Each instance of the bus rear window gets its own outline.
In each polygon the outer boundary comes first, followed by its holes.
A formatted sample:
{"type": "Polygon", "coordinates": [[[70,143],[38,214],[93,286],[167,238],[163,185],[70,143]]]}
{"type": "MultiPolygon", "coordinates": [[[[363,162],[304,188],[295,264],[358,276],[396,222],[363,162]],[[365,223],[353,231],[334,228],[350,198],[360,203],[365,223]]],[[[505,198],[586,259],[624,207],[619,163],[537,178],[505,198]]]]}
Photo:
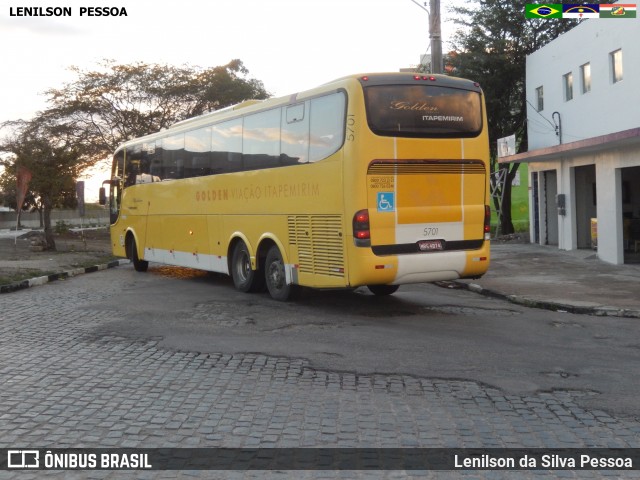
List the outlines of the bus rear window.
{"type": "Polygon", "coordinates": [[[378,85],[364,88],[368,123],[372,131],[378,135],[406,137],[473,137],[478,135],[482,128],[482,114],[480,93],[466,90],[432,85],[378,85]]]}

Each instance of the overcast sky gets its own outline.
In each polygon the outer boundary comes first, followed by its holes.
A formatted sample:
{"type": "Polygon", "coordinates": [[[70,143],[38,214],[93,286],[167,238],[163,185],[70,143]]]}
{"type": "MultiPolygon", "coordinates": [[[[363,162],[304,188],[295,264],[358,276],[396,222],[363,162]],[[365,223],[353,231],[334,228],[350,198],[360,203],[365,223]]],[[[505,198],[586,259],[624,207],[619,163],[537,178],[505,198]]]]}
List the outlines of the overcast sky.
{"type": "MultiPolygon", "coordinates": [[[[269,0],[182,0],[178,1],[118,0],[91,2],[84,0],[41,0],[29,2],[22,0],[0,0],[0,86],[0,121],[32,118],[36,111],[46,108],[44,91],[51,88],[58,88],[74,77],[67,69],[72,65],[91,70],[101,59],[112,59],[120,63],[142,62],[207,67],[222,65],[236,58],[241,59],[252,77],[262,81],[267,91],[276,96],[291,94],[351,73],[392,71],[418,64],[429,45],[427,12],[411,0],[269,0]],[[26,17],[10,16],[10,10],[25,6],[72,7],[72,17],[26,17]],[[98,17],[80,16],[80,7],[90,4],[126,8],[127,17],[98,17]]],[[[442,2],[441,10],[444,52],[455,30],[448,8],[453,2],[442,2]]],[[[421,5],[426,0],[415,0],[421,5]]]]}
{"type": "MultiPolygon", "coordinates": [[[[0,98],[0,121],[32,116],[33,112],[45,107],[43,91],[59,86],[72,78],[67,69],[71,64],[90,69],[101,59],[108,58],[124,64],[138,61],[209,67],[225,64],[233,58],[241,59],[253,77],[263,81],[267,90],[276,95],[287,95],[351,73],[398,70],[418,63],[421,54],[426,53],[429,45],[427,13],[410,0],[231,0],[162,2],[143,0],[121,0],[94,2],[102,5],[126,8],[128,17],[80,17],[79,8],[89,4],[85,1],[68,0],[27,2],[21,0],[0,0],[2,7],[0,19],[0,63],[2,67],[0,98]],[[72,7],[72,17],[10,17],[10,9],[24,6],[72,7]]],[[[451,37],[454,27],[447,19],[449,2],[443,2],[441,15],[445,42],[451,37]]]]}

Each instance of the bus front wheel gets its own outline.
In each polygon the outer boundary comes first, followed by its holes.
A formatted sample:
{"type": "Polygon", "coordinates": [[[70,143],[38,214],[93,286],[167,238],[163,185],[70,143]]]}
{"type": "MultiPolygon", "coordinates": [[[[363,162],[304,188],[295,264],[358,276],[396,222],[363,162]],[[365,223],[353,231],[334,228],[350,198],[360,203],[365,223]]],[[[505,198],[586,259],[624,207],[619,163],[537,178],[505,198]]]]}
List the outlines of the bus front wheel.
{"type": "Polygon", "coordinates": [[[272,298],[279,301],[285,301],[289,299],[292,291],[292,285],[288,284],[287,285],[284,261],[278,247],[274,245],[270,249],[267,254],[265,262],[265,276],[267,288],[272,298]]]}
{"type": "Polygon", "coordinates": [[[379,296],[391,295],[397,291],[399,287],[398,285],[368,285],[367,287],[374,295],[379,296]]]}
{"type": "Polygon", "coordinates": [[[129,248],[128,250],[129,254],[129,258],[133,265],[135,270],[139,272],[146,272],[148,268],[149,262],[144,260],[141,260],[138,255],[136,242],[133,236],[129,236],[129,248]]]}
{"type": "Polygon", "coordinates": [[[260,274],[260,272],[256,271],[251,268],[251,258],[248,248],[245,243],[240,241],[234,248],[232,255],[231,266],[231,275],[236,289],[245,293],[259,291],[264,285],[264,279],[260,274]]]}

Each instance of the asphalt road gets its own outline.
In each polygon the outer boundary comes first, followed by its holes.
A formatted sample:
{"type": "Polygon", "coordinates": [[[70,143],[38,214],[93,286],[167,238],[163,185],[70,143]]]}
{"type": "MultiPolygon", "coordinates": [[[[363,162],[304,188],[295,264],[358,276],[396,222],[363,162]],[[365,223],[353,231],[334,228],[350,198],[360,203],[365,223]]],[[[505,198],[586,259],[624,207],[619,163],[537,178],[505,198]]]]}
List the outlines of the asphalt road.
{"type": "MultiPolygon", "coordinates": [[[[274,302],[265,294],[239,294],[228,278],[210,276],[190,270],[152,265],[145,275],[126,265],[0,296],[0,448],[168,448],[175,447],[286,448],[297,447],[390,448],[639,448],[640,440],[638,405],[638,322],[634,319],[590,317],[529,309],[460,290],[450,290],[431,285],[404,287],[392,297],[377,298],[365,292],[305,292],[291,303],[274,302]]],[[[405,472],[274,472],[270,478],[413,478],[405,472]]],[[[602,471],[518,471],[518,478],[558,477],[601,478],[602,471]]],[[[263,478],[262,474],[199,471],[179,473],[184,478],[263,478]]],[[[464,473],[473,478],[513,478],[512,472],[481,472],[451,472],[455,478],[464,473]]],[[[613,472],[612,477],[638,478],[637,472],[613,472]]],[[[112,472],[95,478],[120,478],[123,472],[112,472]]],[[[176,478],[178,472],[162,472],[162,478],[176,478]]],[[[83,471],[74,478],[87,478],[83,471]]]]}
{"type": "Polygon", "coordinates": [[[540,391],[567,390],[581,393],[581,403],[616,413],[640,416],[640,323],[633,319],[585,316],[531,309],[479,296],[467,291],[446,289],[433,285],[404,286],[392,297],[374,297],[365,288],[354,291],[303,291],[297,300],[287,303],[274,302],[267,295],[237,293],[228,277],[207,275],[193,270],[158,266],[143,275],[127,270],[122,273],[128,286],[111,307],[121,319],[103,327],[124,336],[161,338],[159,344],[166,349],[195,352],[258,353],[271,356],[306,359],[313,368],[369,374],[398,374],[432,378],[470,380],[498,387],[512,394],[529,394],[540,391]]]}

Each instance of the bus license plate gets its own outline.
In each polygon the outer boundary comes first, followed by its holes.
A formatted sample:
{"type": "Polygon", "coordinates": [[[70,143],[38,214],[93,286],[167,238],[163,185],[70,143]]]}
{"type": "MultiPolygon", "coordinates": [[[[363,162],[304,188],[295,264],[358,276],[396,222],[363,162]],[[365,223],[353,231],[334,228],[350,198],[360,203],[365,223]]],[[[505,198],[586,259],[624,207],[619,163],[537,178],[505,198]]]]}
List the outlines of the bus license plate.
{"type": "Polygon", "coordinates": [[[434,251],[443,250],[443,242],[440,240],[422,240],[418,242],[418,246],[420,251],[434,251]]]}

